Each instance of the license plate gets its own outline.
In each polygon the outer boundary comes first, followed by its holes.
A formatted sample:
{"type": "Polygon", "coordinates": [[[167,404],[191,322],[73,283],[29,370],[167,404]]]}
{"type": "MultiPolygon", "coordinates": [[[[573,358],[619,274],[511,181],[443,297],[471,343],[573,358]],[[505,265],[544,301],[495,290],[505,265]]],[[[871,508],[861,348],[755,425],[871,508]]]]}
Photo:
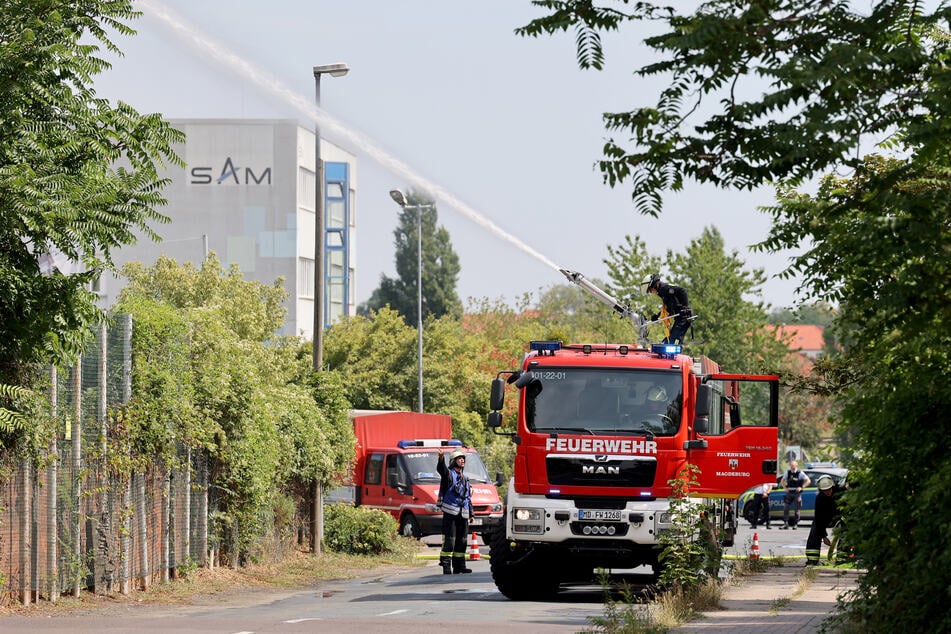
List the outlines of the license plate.
{"type": "Polygon", "coordinates": [[[482,519],[480,518],[474,518],[470,520],[469,524],[475,526],[481,525],[482,523],[482,519]]]}
{"type": "Polygon", "coordinates": [[[578,519],[586,521],[620,521],[622,517],[622,510],[578,510],[578,519]]]}

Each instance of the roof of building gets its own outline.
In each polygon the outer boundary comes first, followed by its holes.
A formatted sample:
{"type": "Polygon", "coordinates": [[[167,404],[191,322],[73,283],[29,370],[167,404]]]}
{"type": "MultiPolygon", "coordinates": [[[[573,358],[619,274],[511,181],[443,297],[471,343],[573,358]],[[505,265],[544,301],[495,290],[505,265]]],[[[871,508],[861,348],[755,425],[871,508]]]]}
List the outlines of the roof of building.
{"type": "Polygon", "coordinates": [[[809,324],[793,324],[789,325],[782,325],[776,326],[777,336],[783,339],[790,338],[790,348],[799,351],[823,351],[825,344],[823,337],[824,327],[822,326],[809,324]]]}

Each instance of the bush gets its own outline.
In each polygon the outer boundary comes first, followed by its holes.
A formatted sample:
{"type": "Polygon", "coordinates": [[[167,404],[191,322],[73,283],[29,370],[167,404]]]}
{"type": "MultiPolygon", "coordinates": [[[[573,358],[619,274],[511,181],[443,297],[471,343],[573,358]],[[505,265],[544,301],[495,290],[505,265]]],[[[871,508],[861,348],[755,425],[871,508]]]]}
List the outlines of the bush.
{"type": "Polygon", "coordinates": [[[335,552],[362,555],[376,555],[395,551],[398,527],[396,520],[386,512],[362,507],[356,507],[346,504],[324,505],[324,543],[327,548],[335,552]]]}

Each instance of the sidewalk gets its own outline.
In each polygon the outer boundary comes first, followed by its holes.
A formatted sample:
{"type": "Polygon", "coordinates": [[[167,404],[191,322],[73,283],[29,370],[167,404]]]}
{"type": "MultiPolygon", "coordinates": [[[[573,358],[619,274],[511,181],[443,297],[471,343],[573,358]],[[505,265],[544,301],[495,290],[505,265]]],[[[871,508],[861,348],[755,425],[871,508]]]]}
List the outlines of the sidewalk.
{"type": "Polygon", "coordinates": [[[777,567],[739,579],[737,585],[728,582],[724,587],[720,611],[704,612],[703,616],[671,631],[677,633],[723,631],[737,634],[770,632],[770,634],[817,633],[824,619],[833,612],[839,595],[854,587],[860,571],[815,567],[816,577],[810,582],[799,580],[806,569],[801,561],[777,567]]]}

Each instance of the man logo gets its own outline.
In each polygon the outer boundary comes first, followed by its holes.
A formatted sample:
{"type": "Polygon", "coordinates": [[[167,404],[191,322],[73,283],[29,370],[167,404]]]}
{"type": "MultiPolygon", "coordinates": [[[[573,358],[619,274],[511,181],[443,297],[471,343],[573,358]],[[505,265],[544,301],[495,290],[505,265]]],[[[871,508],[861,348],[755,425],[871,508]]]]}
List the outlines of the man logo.
{"type": "Polygon", "coordinates": [[[582,474],[589,475],[587,474],[596,475],[620,475],[620,467],[610,465],[606,466],[596,465],[582,465],[582,474]]]}
{"type": "Polygon", "coordinates": [[[734,470],[738,468],[739,464],[738,459],[734,458],[729,460],[729,467],[734,470]]]}

